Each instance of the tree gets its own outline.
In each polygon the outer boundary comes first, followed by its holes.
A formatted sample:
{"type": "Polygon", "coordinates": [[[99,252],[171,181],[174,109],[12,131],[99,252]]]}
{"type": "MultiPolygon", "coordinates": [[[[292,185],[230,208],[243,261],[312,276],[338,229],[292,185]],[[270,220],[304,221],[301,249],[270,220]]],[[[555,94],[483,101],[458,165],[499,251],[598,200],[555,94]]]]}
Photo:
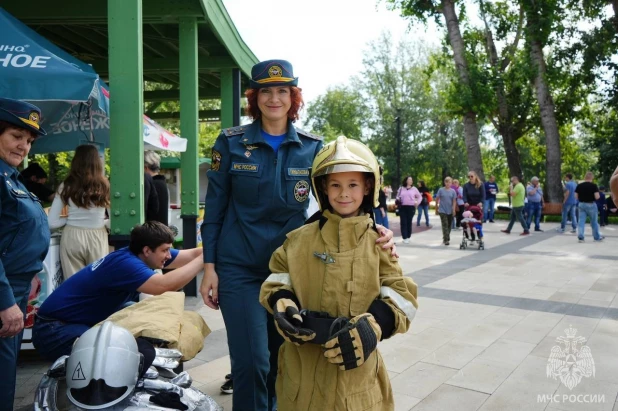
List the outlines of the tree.
{"type": "Polygon", "coordinates": [[[526,16],[526,26],[525,35],[532,65],[534,69],[534,86],[541,116],[541,122],[546,138],[546,168],[547,172],[546,189],[547,200],[554,203],[562,202],[563,197],[561,179],[561,156],[559,127],[556,118],[554,101],[546,77],[547,71],[543,49],[547,43],[557,11],[557,0],[520,0],[526,16]]]}
{"type": "Polygon", "coordinates": [[[488,62],[492,73],[496,105],[490,118],[497,131],[501,135],[510,175],[523,176],[519,152],[516,143],[526,132],[526,124],[531,103],[529,89],[527,85],[527,78],[521,78],[522,64],[527,62],[517,58],[518,46],[522,34],[524,14],[521,6],[517,15],[514,19],[507,3],[497,2],[486,6],[484,0],[479,0],[480,11],[484,26],[483,31],[488,62]],[[502,57],[498,52],[486,10],[492,14],[497,23],[499,35],[498,40],[504,43],[508,41],[507,36],[514,31],[514,40],[503,48],[502,57]]]}
{"type": "Polygon", "coordinates": [[[445,20],[449,42],[453,52],[453,57],[460,85],[462,95],[466,101],[462,107],[464,109],[463,118],[468,164],[469,170],[475,170],[483,180],[484,178],[482,159],[479,141],[479,130],[477,122],[477,112],[474,108],[477,101],[474,94],[475,89],[472,85],[471,77],[465,51],[465,45],[461,34],[459,19],[455,9],[455,0],[441,0],[439,4],[425,0],[386,0],[392,9],[399,9],[403,17],[408,17],[423,22],[432,17],[436,19],[441,14],[445,20]]]}
{"type": "MultiPolygon", "coordinates": [[[[352,80],[352,87],[360,91],[369,114],[365,123],[366,130],[363,140],[367,142],[387,170],[396,170],[396,153],[397,147],[395,118],[399,116],[401,120],[401,169],[403,174],[411,173],[415,175],[422,170],[417,159],[425,144],[435,136],[435,132],[431,125],[430,112],[431,101],[428,96],[426,68],[428,63],[428,51],[418,43],[411,43],[404,39],[394,46],[388,33],[383,33],[379,39],[369,44],[364,60],[362,73],[352,80]]],[[[393,186],[398,186],[401,182],[392,180],[393,186]]]]}
{"type": "Polygon", "coordinates": [[[316,100],[309,103],[307,107],[307,118],[306,122],[314,133],[321,135],[325,137],[325,142],[333,141],[340,135],[359,140],[363,139],[363,127],[368,116],[368,109],[360,92],[349,87],[340,85],[335,87],[329,88],[324,95],[320,95],[316,100]]]}

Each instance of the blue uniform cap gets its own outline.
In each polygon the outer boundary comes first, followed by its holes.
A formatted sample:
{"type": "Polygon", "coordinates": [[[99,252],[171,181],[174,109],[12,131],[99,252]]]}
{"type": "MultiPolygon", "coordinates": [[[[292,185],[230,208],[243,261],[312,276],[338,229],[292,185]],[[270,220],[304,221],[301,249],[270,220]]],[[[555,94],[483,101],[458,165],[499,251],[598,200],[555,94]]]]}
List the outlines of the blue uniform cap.
{"type": "Polygon", "coordinates": [[[16,126],[22,128],[32,131],[35,135],[46,135],[45,130],[40,127],[41,115],[41,110],[36,106],[26,102],[18,100],[5,98],[0,98],[0,119],[16,126]]]}
{"type": "Polygon", "coordinates": [[[293,68],[291,63],[285,60],[274,59],[261,62],[253,66],[251,73],[250,87],[253,89],[257,89],[266,87],[283,86],[297,86],[298,82],[298,78],[293,76],[293,68]]]}

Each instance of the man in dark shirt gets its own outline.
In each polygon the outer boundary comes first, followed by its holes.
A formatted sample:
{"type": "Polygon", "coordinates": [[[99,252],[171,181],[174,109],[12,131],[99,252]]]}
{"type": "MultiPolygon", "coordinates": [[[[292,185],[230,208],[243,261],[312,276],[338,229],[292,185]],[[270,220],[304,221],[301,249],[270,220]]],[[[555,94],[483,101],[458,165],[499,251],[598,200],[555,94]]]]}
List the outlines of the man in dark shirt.
{"type": "Polygon", "coordinates": [[[169,207],[169,193],[165,176],[159,174],[160,170],[160,156],[153,151],[146,151],[144,155],[144,165],[145,173],[151,176],[152,188],[150,189],[156,191],[157,203],[157,208],[156,212],[148,216],[148,220],[154,221],[158,221],[165,225],[169,225],[168,217],[169,207]]]}
{"type": "Polygon", "coordinates": [[[586,218],[589,217],[593,235],[594,241],[601,241],[605,238],[600,234],[597,220],[598,216],[598,210],[595,201],[599,199],[600,197],[598,186],[593,181],[593,172],[587,172],[585,176],[585,181],[577,185],[575,192],[576,198],[579,202],[578,208],[579,212],[578,231],[578,239],[580,243],[584,243],[584,237],[586,218]]]}
{"type": "Polygon", "coordinates": [[[52,202],[55,195],[54,191],[45,186],[48,176],[44,169],[37,163],[31,163],[28,167],[21,172],[21,174],[24,179],[24,184],[28,190],[39,198],[42,202],[52,202]]]}
{"type": "Polygon", "coordinates": [[[495,181],[495,176],[491,175],[488,181],[484,183],[485,190],[486,196],[485,195],[484,214],[483,222],[488,222],[493,223],[496,198],[496,195],[499,191],[497,184],[495,181]]]}

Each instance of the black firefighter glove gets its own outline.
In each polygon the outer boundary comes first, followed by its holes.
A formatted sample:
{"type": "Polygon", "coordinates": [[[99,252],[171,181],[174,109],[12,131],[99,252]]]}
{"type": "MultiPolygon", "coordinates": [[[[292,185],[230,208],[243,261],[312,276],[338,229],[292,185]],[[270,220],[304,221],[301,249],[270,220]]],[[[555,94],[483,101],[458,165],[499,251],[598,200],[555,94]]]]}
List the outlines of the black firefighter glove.
{"type": "Polygon", "coordinates": [[[366,313],[353,318],[329,339],[324,345],[325,350],[324,355],[329,362],[339,366],[340,370],[348,370],[356,368],[362,365],[376,348],[378,342],[381,338],[382,331],[372,314],[366,313]]]}
{"type": "Polygon", "coordinates": [[[315,332],[306,328],[301,328],[303,321],[299,311],[299,304],[295,294],[288,290],[280,290],[271,297],[270,301],[277,330],[285,340],[296,345],[301,345],[315,338],[315,332]]]}

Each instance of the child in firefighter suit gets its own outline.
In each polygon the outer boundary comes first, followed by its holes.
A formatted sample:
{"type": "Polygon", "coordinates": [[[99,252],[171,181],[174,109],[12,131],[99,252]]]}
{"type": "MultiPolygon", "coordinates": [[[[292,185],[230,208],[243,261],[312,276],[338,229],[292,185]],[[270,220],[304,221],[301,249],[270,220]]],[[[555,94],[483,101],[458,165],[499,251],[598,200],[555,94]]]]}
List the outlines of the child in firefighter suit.
{"type": "Polygon", "coordinates": [[[261,286],[260,303],[274,315],[277,330],[286,340],[280,349],[276,387],[278,411],[339,410],[394,410],[394,401],[387,371],[376,346],[379,341],[407,331],[417,308],[417,287],[411,278],[404,277],[396,258],[381,249],[375,242],[378,237],[370,211],[378,205],[379,166],[373,154],[363,143],[341,137],[323,147],[314,160],[312,182],[322,213],[316,216],[315,221],[289,233],[284,244],[275,251],[270,261],[271,274],[261,286]]]}

